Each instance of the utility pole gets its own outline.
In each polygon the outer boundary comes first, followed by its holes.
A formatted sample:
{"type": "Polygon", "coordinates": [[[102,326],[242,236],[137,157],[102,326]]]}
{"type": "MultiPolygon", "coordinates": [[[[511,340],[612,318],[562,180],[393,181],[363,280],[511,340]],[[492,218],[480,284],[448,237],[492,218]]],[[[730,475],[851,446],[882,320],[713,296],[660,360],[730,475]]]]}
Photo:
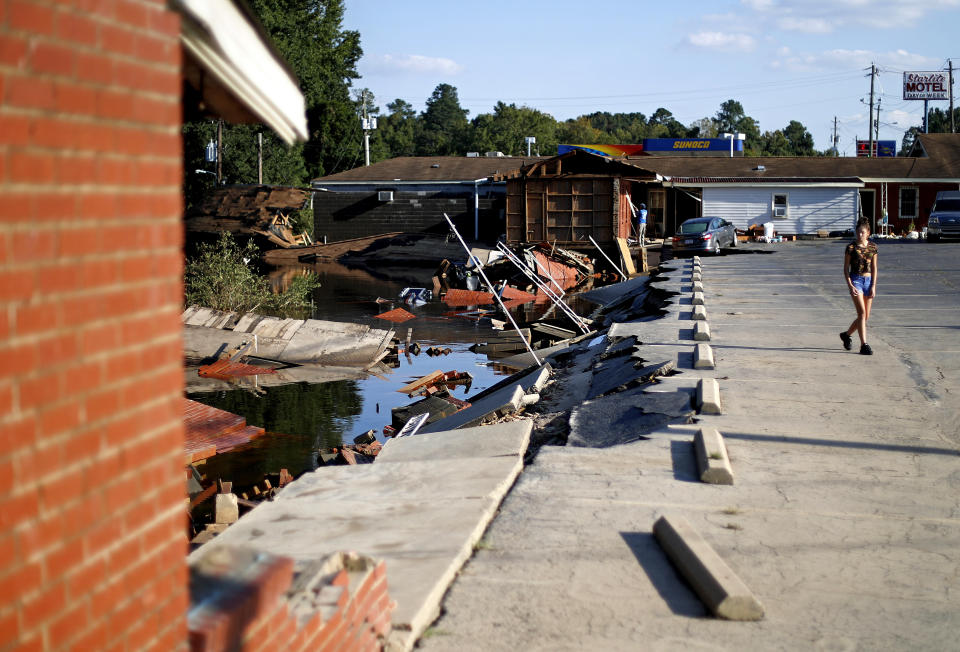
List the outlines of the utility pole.
{"type": "Polygon", "coordinates": [[[216,170],[216,177],[218,186],[222,185],[222,130],[223,122],[222,119],[218,121],[217,129],[216,170]]]}
{"type": "Polygon", "coordinates": [[[955,133],[954,101],[953,96],[952,60],[948,60],[948,71],[949,97],[950,117],[951,133],[955,133]]]}
{"type": "Polygon", "coordinates": [[[362,102],[363,108],[362,125],[364,136],[365,166],[370,166],[369,131],[371,129],[376,129],[376,118],[370,119],[367,114],[366,95],[366,90],[362,90],[362,102]]]}
{"type": "Polygon", "coordinates": [[[874,140],[873,118],[874,92],[874,86],[876,67],[872,61],[870,68],[870,90],[869,113],[868,129],[869,141],[869,147],[867,155],[869,157],[873,156],[874,140]]]}
{"type": "MultiPolygon", "coordinates": [[[[882,98],[879,98],[877,103],[876,118],[875,126],[876,140],[879,141],[879,131],[880,115],[882,100],[882,98]]],[[[879,144],[877,145],[878,151],[879,156],[879,144]]]]}
{"type": "Polygon", "coordinates": [[[833,140],[834,156],[837,157],[839,156],[838,145],[838,123],[836,115],[834,121],[833,140]]]}
{"type": "Polygon", "coordinates": [[[262,132],[258,132],[258,184],[263,185],[263,145],[262,132]]]}

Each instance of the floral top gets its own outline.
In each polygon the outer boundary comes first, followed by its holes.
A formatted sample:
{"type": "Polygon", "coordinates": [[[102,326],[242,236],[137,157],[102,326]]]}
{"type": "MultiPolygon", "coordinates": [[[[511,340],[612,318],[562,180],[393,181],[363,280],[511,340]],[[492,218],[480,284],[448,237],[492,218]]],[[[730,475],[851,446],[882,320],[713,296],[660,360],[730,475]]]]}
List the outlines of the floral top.
{"type": "Polygon", "coordinates": [[[872,273],[872,262],[879,252],[875,243],[869,242],[864,246],[860,246],[855,241],[846,247],[845,253],[849,258],[849,275],[867,275],[872,273]]]}

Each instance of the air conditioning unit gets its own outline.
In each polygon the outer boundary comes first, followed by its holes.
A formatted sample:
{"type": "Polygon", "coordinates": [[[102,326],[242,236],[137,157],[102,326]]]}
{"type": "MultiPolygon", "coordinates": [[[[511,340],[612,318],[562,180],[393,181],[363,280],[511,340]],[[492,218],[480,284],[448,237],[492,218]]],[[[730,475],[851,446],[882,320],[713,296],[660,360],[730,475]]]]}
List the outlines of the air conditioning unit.
{"type": "Polygon", "coordinates": [[[500,151],[487,151],[489,152],[485,152],[485,157],[493,158],[497,158],[504,157],[504,153],[500,151]]]}
{"type": "Polygon", "coordinates": [[[381,202],[389,202],[393,201],[393,191],[378,191],[378,200],[381,202]]]}
{"type": "Polygon", "coordinates": [[[472,158],[479,157],[481,153],[474,151],[470,152],[466,152],[466,157],[472,158]]]}
{"type": "Polygon", "coordinates": [[[774,217],[787,217],[787,207],[775,207],[773,213],[774,217]]]}

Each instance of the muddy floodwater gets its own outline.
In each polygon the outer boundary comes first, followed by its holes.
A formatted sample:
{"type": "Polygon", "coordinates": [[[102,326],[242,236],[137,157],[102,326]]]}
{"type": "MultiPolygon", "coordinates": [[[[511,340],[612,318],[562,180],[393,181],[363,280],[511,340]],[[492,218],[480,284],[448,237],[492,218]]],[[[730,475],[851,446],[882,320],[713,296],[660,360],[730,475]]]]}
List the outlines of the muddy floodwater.
{"type": "MultiPolygon", "coordinates": [[[[295,475],[317,467],[317,450],[352,442],[354,437],[373,428],[382,442],[384,426],[391,424],[391,409],[415,401],[396,391],[410,381],[438,370],[469,372],[474,380],[468,392],[462,385],[451,392],[461,400],[500,381],[505,373],[496,371],[486,355],[469,352],[471,344],[487,341],[493,334],[489,320],[453,315],[456,310],[435,299],[420,306],[408,306],[397,298],[405,287],[431,287],[430,278],[433,270],[390,270],[391,278],[382,278],[367,271],[349,269],[334,262],[308,267],[277,268],[271,272],[272,282],[281,287],[295,274],[316,273],[322,283],[314,296],[316,319],[359,323],[382,329],[395,328],[397,337],[404,342],[409,327],[422,350],[418,356],[399,355],[400,367],[359,380],[344,380],[315,384],[300,383],[265,388],[262,396],[244,389],[188,394],[189,398],[244,416],[249,424],[264,427],[268,434],[239,450],[209,458],[202,470],[208,479],[222,478],[242,487],[252,485],[268,473],[277,473],[283,467],[295,475]],[[377,299],[389,301],[415,314],[417,318],[397,325],[374,317],[391,306],[377,299]],[[431,357],[425,351],[432,346],[451,349],[451,354],[431,357]]],[[[533,319],[548,307],[531,304],[521,307],[517,319],[533,319]]],[[[579,307],[574,300],[573,305],[581,314],[590,310],[590,303],[579,307]]]]}

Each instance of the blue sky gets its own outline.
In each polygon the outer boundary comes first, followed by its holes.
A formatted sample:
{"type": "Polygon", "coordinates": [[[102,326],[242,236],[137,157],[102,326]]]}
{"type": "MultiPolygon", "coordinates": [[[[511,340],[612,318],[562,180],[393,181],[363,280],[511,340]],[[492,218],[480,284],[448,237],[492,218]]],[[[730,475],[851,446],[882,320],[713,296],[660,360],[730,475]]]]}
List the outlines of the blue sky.
{"type": "MultiPolygon", "coordinates": [[[[872,60],[880,69],[875,88],[881,101],[880,138],[900,140],[905,129],[922,121],[923,101],[902,101],[902,72],[945,69],[949,57],[960,66],[960,0],[726,0],[685,2],[532,0],[462,2],[455,0],[346,0],[345,28],[359,30],[364,53],[355,87],[369,87],[383,111],[387,102],[402,97],[419,111],[438,83],[454,85],[470,117],[490,111],[497,100],[537,108],[561,120],[596,111],[653,113],[659,106],[669,109],[684,125],[715,114],[725,99],[740,100],[747,114],[758,120],[761,131],[781,129],[792,119],[800,120],[814,136],[818,149],[829,148],[834,116],[839,120],[839,150],[853,156],[855,137],[867,138],[869,79],[867,70],[872,60]]],[[[960,105],[960,85],[954,84],[955,105],[960,105]]],[[[946,111],[947,101],[930,103],[946,111]]]]}

